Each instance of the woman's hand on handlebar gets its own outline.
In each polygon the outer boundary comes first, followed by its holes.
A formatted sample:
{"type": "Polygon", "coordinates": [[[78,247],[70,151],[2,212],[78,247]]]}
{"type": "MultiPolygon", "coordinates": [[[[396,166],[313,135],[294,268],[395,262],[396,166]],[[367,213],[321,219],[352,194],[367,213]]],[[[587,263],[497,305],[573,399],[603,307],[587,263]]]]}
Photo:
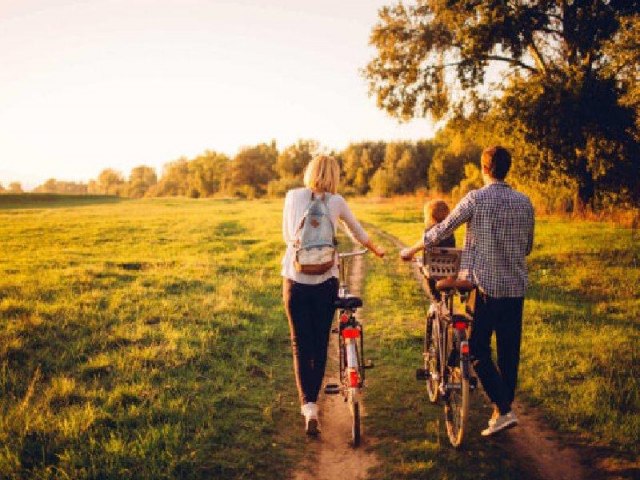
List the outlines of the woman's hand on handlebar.
{"type": "Polygon", "coordinates": [[[380,258],[383,258],[386,252],[385,251],[383,247],[375,245],[370,239],[364,246],[373,253],[380,258]]]}

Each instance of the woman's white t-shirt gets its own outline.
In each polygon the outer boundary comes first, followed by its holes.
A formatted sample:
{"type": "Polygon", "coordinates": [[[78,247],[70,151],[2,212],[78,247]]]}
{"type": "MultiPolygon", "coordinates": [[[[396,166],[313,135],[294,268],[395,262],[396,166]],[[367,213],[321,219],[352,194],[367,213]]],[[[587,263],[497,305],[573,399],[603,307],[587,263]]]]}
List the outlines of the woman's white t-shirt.
{"type": "MultiPolygon", "coordinates": [[[[332,277],[339,277],[337,262],[329,271],[321,275],[310,275],[297,272],[294,265],[295,251],[294,245],[296,231],[311,200],[311,190],[307,188],[297,188],[287,192],[285,199],[283,211],[283,237],[287,247],[282,262],[281,275],[296,282],[306,284],[318,284],[332,277]]],[[[353,239],[362,244],[368,243],[369,237],[351,211],[343,197],[338,194],[327,194],[326,201],[331,220],[335,228],[340,224],[345,232],[353,239]]]]}

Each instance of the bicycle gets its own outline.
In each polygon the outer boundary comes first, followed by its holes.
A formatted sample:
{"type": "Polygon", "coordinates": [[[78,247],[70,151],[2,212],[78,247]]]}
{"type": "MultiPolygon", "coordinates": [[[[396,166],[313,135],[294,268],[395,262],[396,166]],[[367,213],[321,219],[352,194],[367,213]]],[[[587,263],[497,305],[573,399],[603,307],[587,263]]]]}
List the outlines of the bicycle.
{"type": "Polygon", "coordinates": [[[361,438],[361,417],[360,402],[361,390],[365,384],[365,369],[372,368],[372,363],[364,364],[364,334],[362,325],[356,317],[356,312],[363,304],[362,299],[349,293],[347,282],[347,273],[346,262],[349,258],[365,254],[368,250],[361,250],[352,252],[339,254],[339,272],[340,272],[338,297],[334,304],[337,311],[337,327],[332,329],[332,333],[338,334],[339,384],[326,384],[325,389],[325,394],[342,394],[349,407],[351,415],[351,442],[354,447],[360,446],[361,438]]]}
{"type": "Polygon", "coordinates": [[[471,303],[470,299],[476,287],[470,282],[456,279],[460,263],[461,249],[432,247],[425,249],[424,257],[416,260],[425,279],[436,281],[435,288],[441,296],[426,319],[423,346],[423,368],[416,370],[416,379],[426,381],[427,396],[431,403],[437,404],[440,397],[444,400],[444,412],[447,435],[452,446],[457,448],[462,444],[469,414],[470,392],[477,387],[477,380],[471,371],[468,333],[472,320],[471,303]],[[456,313],[454,300],[457,295],[462,305],[466,307],[464,311],[456,313]]]}

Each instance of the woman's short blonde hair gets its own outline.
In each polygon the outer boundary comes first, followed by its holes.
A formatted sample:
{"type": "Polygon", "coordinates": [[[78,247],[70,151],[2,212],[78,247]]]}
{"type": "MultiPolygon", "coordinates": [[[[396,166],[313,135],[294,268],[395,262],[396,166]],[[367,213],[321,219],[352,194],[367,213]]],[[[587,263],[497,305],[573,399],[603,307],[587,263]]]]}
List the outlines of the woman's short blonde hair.
{"type": "Polygon", "coordinates": [[[424,216],[425,226],[429,227],[444,220],[446,218],[450,211],[447,203],[442,200],[438,199],[434,199],[427,202],[424,206],[424,216]]]}
{"type": "Polygon", "coordinates": [[[323,155],[318,155],[310,161],[306,168],[304,176],[304,182],[305,186],[316,192],[327,192],[336,194],[340,175],[340,168],[338,162],[333,156],[323,155]]]}

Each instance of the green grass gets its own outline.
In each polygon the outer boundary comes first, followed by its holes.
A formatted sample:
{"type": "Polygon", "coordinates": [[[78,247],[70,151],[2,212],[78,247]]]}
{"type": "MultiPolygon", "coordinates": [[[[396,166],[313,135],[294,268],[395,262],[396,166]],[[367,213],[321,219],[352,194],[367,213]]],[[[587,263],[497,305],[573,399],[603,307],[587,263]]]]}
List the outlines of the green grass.
{"type": "MultiPolygon", "coordinates": [[[[155,199],[88,204],[70,199],[51,208],[23,197],[22,208],[0,208],[0,385],[0,478],[165,478],[278,479],[287,477],[301,458],[314,452],[305,446],[292,373],[287,324],[282,310],[279,262],[283,249],[281,234],[281,201],[155,199]]],[[[537,225],[535,250],[530,259],[532,287],[526,304],[520,397],[540,407],[553,426],[590,445],[601,445],[609,457],[634,459],[639,429],[638,369],[639,247],[627,230],[608,225],[542,219],[537,225]]],[[[407,266],[396,259],[397,254],[388,243],[389,259],[383,263],[369,256],[365,290],[367,353],[377,364],[368,377],[366,434],[377,437],[382,466],[373,473],[373,478],[526,478],[499,439],[482,443],[477,434],[489,414],[477,394],[468,446],[458,453],[447,446],[441,410],[426,403],[423,387],[412,378],[420,359],[424,297],[407,266]]],[[[359,216],[408,243],[416,241],[421,231],[421,206],[352,201],[359,216]]]]}
{"type": "MultiPolygon", "coordinates": [[[[581,444],[591,446],[600,455],[626,459],[638,464],[637,441],[640,436],[640,353],[638,348],[640,336],[640,239],[637,232],[609,224],[552,219],[538,219],[534,249],[529,259],[530,287],[525,305],[522,354],[518,396],[531,404],[539,406],[552,426],[579,439],[581,444]]],[[[422,225],[420,205],[379,204],[368,202],[357,205],[357,215],[408,243],[414,243],[421,235],[422,225]]],[[[401,306],[395,315],[414,317],[420,313],[411,307],[417,300],[396,301],[389,299],[382,309],[392,309],[392,305],[401,306]]],[[[456,233],[458,244],[462,246],[464,227],[456,233]]],[[[419,349],[417,343],[414,349],[417,357],[419,349]]]]}
{"type": "Polygon", "coordinates": [[[279,203],[220,201],[154,200],[69,208],[0,211],[0,233],[4,241],[0,257],[0,478],[277,478],[292,467],[303,434],[298,431],[297,401],[292,380],[288,331],[281,307],[278,267],[281,250],[279,203]]]}

